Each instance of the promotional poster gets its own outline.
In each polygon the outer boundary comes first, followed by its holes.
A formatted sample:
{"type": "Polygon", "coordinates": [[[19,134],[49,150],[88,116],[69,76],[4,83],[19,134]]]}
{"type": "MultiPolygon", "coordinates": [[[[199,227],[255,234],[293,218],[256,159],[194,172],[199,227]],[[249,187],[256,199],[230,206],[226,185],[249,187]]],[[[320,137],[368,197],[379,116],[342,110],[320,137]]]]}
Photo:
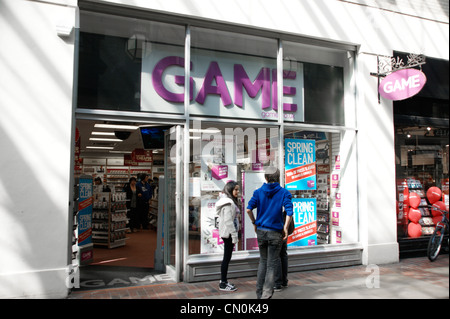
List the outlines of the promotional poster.
{"type": "Polygon", "coordinates": [[[295,228],[294,232],[288,237],[288,247],[304,246],[308,246],[317,245],[317,213],[316,198],[292,198],[293,208],[293,213],[295,228]]]}
{"type": "Polygon", "coordinates": [[[285,139],[285,179],[286,189],[291,190],[316,190],[316,159],[315,140],[285,139]]]}

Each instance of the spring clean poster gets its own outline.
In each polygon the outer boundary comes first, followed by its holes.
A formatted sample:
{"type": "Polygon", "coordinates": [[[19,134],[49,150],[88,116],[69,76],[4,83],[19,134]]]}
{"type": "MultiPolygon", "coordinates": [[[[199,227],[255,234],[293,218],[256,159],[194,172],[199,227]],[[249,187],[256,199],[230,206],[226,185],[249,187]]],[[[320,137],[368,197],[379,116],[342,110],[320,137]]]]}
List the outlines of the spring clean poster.
{"type": "Polygon", "coordinates": [[[288,247],[308,246],[317,245],[317,204],[315,198],[292,198],[293,208],[293,214],[295,229],[293,233],[289,236],[287,241],[288,247]]]}
{"type": "Polygon", "coordinates": [[[291,139],[285,139],[285,188],[289,190],[316,190],[316,167],[315,144],[315,140],[291,139]]]}

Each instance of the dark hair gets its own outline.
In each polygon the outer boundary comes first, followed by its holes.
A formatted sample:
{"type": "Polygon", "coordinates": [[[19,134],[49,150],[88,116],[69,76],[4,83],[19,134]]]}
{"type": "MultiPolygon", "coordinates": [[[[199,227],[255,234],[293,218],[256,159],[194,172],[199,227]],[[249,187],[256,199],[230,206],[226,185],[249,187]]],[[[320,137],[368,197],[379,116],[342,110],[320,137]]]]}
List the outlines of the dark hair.
{"type": "Polygon", "coordinates": [[[278,182],[279,184],[280,178],[280,172],[278,168],[270,167],[266,169],[265,174],[265,178],[268,183],[278,182]]]}
{"type": "Polygon", "coordinates": [[[239,207],[239,203],[237,198],[233,196],[233,191],[237,185],[240,185],[237,182],[233,181],[229,181],[224,187],[223,192],[225,193],[227,197],[231,198],[236,205],[238,207],[239,207]]]}
{"type": "Polygon", "coordinates": [[[129,180],[129,184],[130,183],[134,180],[134,181],[138,181],[137,180],[135,177],[131,177],[129,180]]]}

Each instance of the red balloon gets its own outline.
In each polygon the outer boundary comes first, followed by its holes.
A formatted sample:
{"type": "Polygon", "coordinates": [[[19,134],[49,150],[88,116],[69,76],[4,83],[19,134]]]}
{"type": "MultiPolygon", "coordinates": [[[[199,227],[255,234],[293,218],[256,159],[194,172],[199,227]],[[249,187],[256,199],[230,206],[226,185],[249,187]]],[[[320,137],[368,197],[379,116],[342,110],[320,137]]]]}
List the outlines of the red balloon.
{"type": "Polygon", "coordinates": [[[409,195],[409,205],[414,208],[418,208],[418,205],[419,207],[421,201],[421,197],[416,193],[415,192],[411,192],[409,195]]]}
{"type": "Polygon", "coordinates": [[[418,223],[421,218],[422,218],[422,214],[421,214],[420,210],[411,207],[408,214],[408,217],[411,222],[418,223]]]}
{"type": "Polygon", "coordinates": [[[435,226],[436,226],[438,222],[442,221],[442,216],[434,216],[432,219],[435,226]]]}
{"type": "Polygon", "coordinates": [[[431,205],[432,204],[433,204],[441,199],[442,195],[442,194],[441,190],[437,187],[433,186],[434,187],[430,187],[427,191],[427,198],[431,205]]]}
{"type": "Polygon", "coordinates": [[[438,210],[439,209],[445,211],[446,211],[446,207],[445,203],[441,201],[437,201],[432,205],[431,212],[433,216],[442,216],[442,213],[438,210]],[[435,208],[439,208],[437,209],[435,208]]]}
{"type": "Polygon", "coordinates": [[[422,228],[420,224],[411,222],[408,226],[408,233],[409,237],[416,238],[421,236],[422,234],[422,228]]]}

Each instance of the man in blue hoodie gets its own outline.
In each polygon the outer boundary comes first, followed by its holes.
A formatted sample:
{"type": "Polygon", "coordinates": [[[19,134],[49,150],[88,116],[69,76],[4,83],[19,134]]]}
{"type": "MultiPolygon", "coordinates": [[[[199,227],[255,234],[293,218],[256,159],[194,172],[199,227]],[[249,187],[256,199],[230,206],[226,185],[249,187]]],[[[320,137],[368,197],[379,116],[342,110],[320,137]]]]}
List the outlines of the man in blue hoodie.
{"type": "Polygon", "coordinates": [[[291,220],[293,213],[292,197],[289,191],[281,187],[279,183],[280,173],[278,169],[270,167],[266,171],[265,176],[266,182],[259,189],[255,190],[247,206],[247,212],[254,226],[257,237],[260,254],[260,259],[257,276],[256,294],[258,299],[268,299],[272,297],[275,283],[277,266],[279,261],[281,248],[284,240],[288,238],[288,226],[291,220]],[[257,216],[255,220],[252,210],[257,208],[257,216]],[[286,219],[284,218],[283,207],[286,214],[286,219]]]}

